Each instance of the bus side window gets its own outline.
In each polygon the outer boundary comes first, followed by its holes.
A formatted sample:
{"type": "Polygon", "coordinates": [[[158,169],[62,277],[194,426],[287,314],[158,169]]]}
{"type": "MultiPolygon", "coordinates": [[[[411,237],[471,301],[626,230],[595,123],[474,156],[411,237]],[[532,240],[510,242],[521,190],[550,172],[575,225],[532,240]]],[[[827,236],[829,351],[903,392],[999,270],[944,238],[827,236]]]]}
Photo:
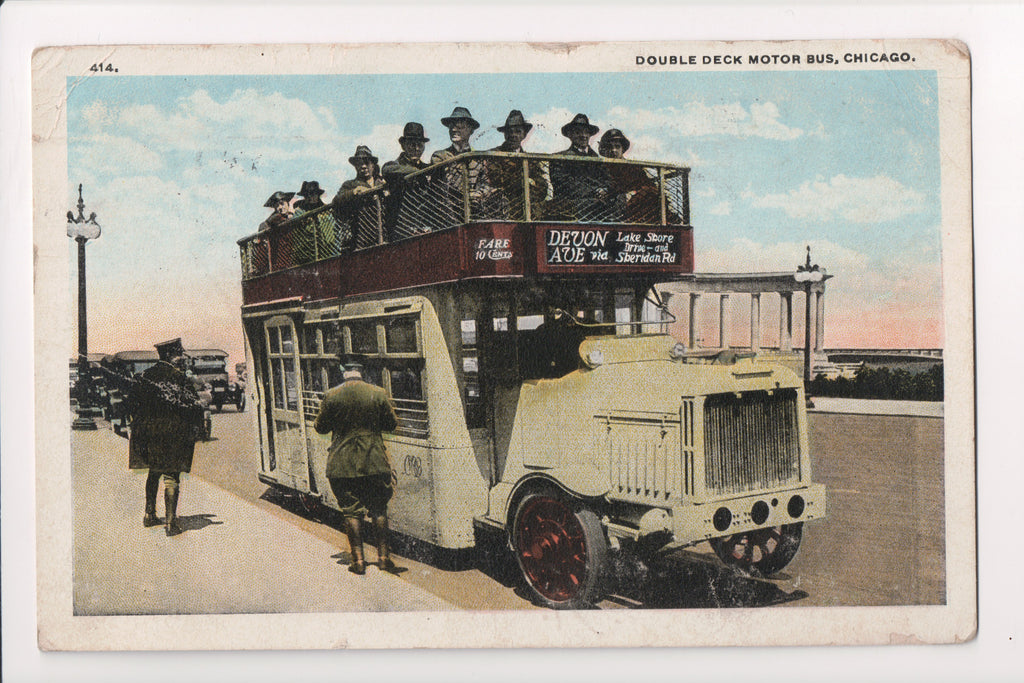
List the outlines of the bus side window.
{"type": "Polygon", "coordinates": [[[461,320],[462,352],[462,371],[465,395],[464,400],[467,427],[471,429],[486,426],[486,416],[481,391],[479,373],[478,336],[476,325],[476,320],[472,319],[461,320]]]}

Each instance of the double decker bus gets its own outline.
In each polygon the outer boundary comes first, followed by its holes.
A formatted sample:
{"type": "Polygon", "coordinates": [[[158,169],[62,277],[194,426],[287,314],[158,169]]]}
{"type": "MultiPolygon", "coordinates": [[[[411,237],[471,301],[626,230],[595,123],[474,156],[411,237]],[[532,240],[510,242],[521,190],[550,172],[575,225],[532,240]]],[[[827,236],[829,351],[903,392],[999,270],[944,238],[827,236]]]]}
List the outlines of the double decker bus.
{"type": "Polygon", "coordinates": [[[260,448],[259,480],[338,507],[324,474],[329,440],[315,433],[313,424],[323,393],[341,380],[340,360],[361,362],[366,380],[385,388],[397,411],[398,428],[384,437],[398,480],[389,510],[393,530],[449,550],[473,547],[476,526],[503,531],[533,599],[551,608],[581,608],[599,601],[608,589],[613,553],[646,553],[709,541],[720,559],[755,574],[769,575],[787,566],[799,548],[803,523],[825,515],[825,488],[811,480],[804,387],[794,372],[741,354],[686,348],[665,332],[666,314],[654,285],[692,276],[694,259],[687,168],[658,163],[522,154],[470,153],[412,174],[399,185],[367,192],[350,204],[326,206],[239,241],[250,399],[260,448]]]}

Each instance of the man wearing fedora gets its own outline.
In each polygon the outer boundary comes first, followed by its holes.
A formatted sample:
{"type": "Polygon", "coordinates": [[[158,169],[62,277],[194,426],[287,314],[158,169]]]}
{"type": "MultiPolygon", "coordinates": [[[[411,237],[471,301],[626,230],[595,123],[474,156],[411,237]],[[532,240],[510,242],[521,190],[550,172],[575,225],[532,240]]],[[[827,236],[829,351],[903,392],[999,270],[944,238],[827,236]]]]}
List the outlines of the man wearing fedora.
{"type": "Polygon", "coordinates": [[[263,232],[283,223],[293,217],[294,211],[291,206],[291,201],[296,193],[276,191],[265,202],[264,206],[273,210],[272,214],[260,225],[258,231],[263,232]]]}
{"type": "Polygon", "coordinates": [[[321,198],[325,191],[320,188],[318,181],[303,181],[302,185],[297,195],[303,198],[294,204],[295,214],[300,215],[303,213],[313,211],[326,205],[321,198]]]}
{"type": "MultiPolygon", "coordinates": [[[[613,207],[619,220],[634,223],[645,223],[660,222],[660,214],[659,191],[657,181],[652,178],[639,166],[622,164],[612,166],[608,169],[610,194],[609,205],[613,207]]],[[[624,159],[624,155],[631,143],[621,130],[613,128],[605,132],[601,138],[598,149],[601,156],[610,159],[624,159]]]]}
{"type": "MultiPolygon", "coordinates": [[[[315,216],[305,219],[299,227],[291,232],[291,242],[294,246],[294,250],[296,263],[303,263],[339,254],[341,249],[340,236],[341,232],[330,212],[322,211],[315,216]]],[[[324,193],[317,181],[304,181],[297,194],[303,198],[293,205],[296,218],[326,206],[321,198],[324,193]]]]}
{"type": "MultiPolygon", "coordinates": [[[[427,167],[427,163],[421,159],[425,149],[425,143],[430,141],[425,135],[422,124],[415,122],[407,122],[404,127],[402,136],[397,139],[402,150],[397,159],[384,164],[381,171],[388,188],[389,196],[386,205],[386,222],[388,230],[388,241],[399,236],[394,234],[398,221],[403,198],[406,194],[406,176],[427,167]]],[[[406,201],[416,201],[411,192],[406,201]]]]}
{"type": "Polygon", "coordinates": [[[381,193],[375,193],[369,201],[364,201],[360,196],[384,186],[384,182],[379,173],[378,159],[366,145],[358,145],[354,155],[348,159],[356,170],[356,178],[343,182],[334,199],[333,203],[342,221],[347,223],[359,247],[383,242],[383,208],[381,193]]]}
{"type": "MultiPolygon", "coordinates": [[[[491,184],[502,192],[508,203],[509,209],[509,219],[522,221],[525,217],[523,163],[516,159],[490,159],[488,163],[488,177],[491,184]]],[[[505,136],[505,141],[491,151],[515,154],[524,152],[522,144],[534,125],[526,121],[521,111],[513,109],[507,117],[505,123],[496,129],[505,136]]],[[[535,159],[528,162],[528,182],[531,207],[531,218],[539,217],[548,189],[548,183],[543,171],[543,164],[535,159]]]]}
{"type": "Polygon", "coordinates": [[[362,380],[361,366],[356,362],[345,365],[342,384],[328,390],[321,403],[314,425],[319,434],[332,434],[325,473],[345,520],[345,528],[351,550],[349,572],[365,575],[366,567],[363,551],[361,526],[364,518],[369,516],[375,529],[378,555],[378,567],[383,571],[398,571],[389,555],[387,505],[393,494],[393,470],[381,433],[395,430],[398,422],[385,390],[362,380]]]}
{"type": "MultiPolygon", "coordinates": [[[[600,220],[609,191],[609,177],[604,167],[597,163],[576,162],[572,163],[552,161],[550,165],[550,173],[553,192],[553,202],[558,213],[566,213],[571,220],[600,220]]],[[[559,152],[555,156],[601,158],[590,146],[590,139],[599,131],[598,127],[591,124],[585,114],[580,113],[561,128],[561,133],[570,140],[570,147],[559,152]]]]}
{"type": "Polygon", "coordinates": [[[164,522],[166,536],[173,536],[183,532],[177,521],[176,509],[178,501],[180,473],[190,471],[193,458],[195,442],[202,427],[204,409],[193,384],[184,371],[187,361],[180,338],[155,345],[160,358],[159,362],[145,371],[139,380],[133,382],[126,401],[126,409],[131,421],[131,432],[129,445],[129,469],[149,469],[145,487],[145,506],[143,525],[147,527],[159,525],[160,521],[156,516],[156,501],[160,480],[164,483],[165,518],[164,522]]]}
{"type": "MultiPolygon", "coordinates": [[[[443,168],[440,178],[451,202],[449,208],[453,212],[449,219],[454,223],[464,222],[464,206],[462,202],[464,187],[468,187],[471,209],[471,217],[478,218],[488,217],[495,207],[492,206],[496,191],[487,181],[487,162],[481,158],[475,158],[463,163],[452,163],[443,168]]],[[[431,165],[442,163],[452,159],[459,155],[471,152],[470,137],[480,124],[474,119],[468,109],[461,107],[455,107],[451,115],[441,119],[442,124],[448,128],[452,143],[448,148],[433,152],[430,161],[431,165]]]]}
{"type": "Polygon", "coordinates": [[[425,149],[425,143],[429,142],[429,138],[425,137],[422,124],[415,122],[409,122],[404,125],[403,134],[397,139],[402,150],[397,159],[385,163],[381,170],[384,178],[389,184],[409,174],[427,167],[428,164],[421,159],[425,149]]]}

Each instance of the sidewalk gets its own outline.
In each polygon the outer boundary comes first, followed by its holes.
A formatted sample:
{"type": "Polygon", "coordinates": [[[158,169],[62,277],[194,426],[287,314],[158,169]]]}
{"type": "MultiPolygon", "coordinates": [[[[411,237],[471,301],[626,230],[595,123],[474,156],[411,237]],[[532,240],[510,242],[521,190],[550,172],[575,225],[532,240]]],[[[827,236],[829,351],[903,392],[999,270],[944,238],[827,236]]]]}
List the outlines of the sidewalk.
{"type": "Polygon", "coordinates": [[[942,418],[944,414],[944,404],[940,402],[884,400],[857,399],[825,397],[812,397],[813,407],[807,412],[901,416],[942,418]]]}
{"type": "MultiPolygon", "coordinates": [[[[72,441],[74,500],[74,614],[79,615],[194,614],[453,610],[445,601],[371,565],[364,577],[347,572],[347,543],[339,533],[337,545],[324,542],[257,507],[198,478],[183,474],[178,512],[183,534],[167,538],[162,525],[145,529],[142,524],[146,472],[127,470],[127,441],[102,428],[93,432],[73,432],[72,441]]],[[[162,485],[156,512],[163,519],[162,485]]]]}

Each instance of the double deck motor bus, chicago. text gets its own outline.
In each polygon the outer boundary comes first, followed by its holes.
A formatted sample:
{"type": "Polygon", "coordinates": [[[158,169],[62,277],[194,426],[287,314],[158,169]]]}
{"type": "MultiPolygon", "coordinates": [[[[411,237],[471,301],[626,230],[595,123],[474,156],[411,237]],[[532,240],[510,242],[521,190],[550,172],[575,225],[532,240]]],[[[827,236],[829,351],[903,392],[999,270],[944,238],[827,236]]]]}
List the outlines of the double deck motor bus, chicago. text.
{"type": "Polygon", "coordinates": [[[811,480],[804,387],[792,371],[735,354],[687,349],[664,332],[664,314],[642,316],[658,309],[657,283],[691,277],[694,263],[687,168],[658,163],[523,154],[469,153],[408,176],[400,185],[369,191],[348,205],[330,205],[239,241],[250,399],[259,437],[259,480],[338,506],[324,475],[329,441],[312,427],[323,392],[341,381],[339,359],[361,362],[366,380],[384,387],[394,404],[400,425],[384,437],[398,478],[390,509],[393,530],[446,549],[472,547],[475,525],[503,530],[535,601],[553,608],[579,608],[598,602],[606,589],[611,555],[709,542],[722,560],[763,576],[782,570],[798,551],[804,522],[825,516],[825,490],[811,480]]]}

